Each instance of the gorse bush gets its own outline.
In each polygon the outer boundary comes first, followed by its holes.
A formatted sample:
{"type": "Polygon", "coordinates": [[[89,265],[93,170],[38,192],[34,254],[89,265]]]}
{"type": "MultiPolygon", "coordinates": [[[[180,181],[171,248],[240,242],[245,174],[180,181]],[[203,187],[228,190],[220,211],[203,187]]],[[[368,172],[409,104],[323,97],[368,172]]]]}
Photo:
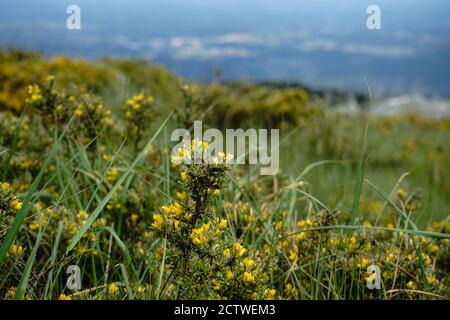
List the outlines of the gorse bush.
{"type": "Polygon", "coordinates": [[[90,63],[60,57],[48,60],[31,53],[2,52],[0,102],[0,299],[359,299],[437,299],[450,297],[450,237],[448,168],[449,152],[446,143],[450,128],[448,120],[429,119],[411,115],[387,118],[367,118],[357,115],[344,115],[319,106],[307,90],[298,88],[278,89],[255,85],[201,85],[182,82],[162,69],[139,62],[106,59],[90,63]],[[209,154],[209,142],[195,140],[171,154],[170,129],[185,128],[191,131],[194,120],[204,120],[208,126],[265,125],[283,128],[280,142],[282,169],[276,176],[260,176],[256,167],[232,165],[233,155],[220,153],[206,164],[196,160],[209,154]],[[67,286],[67,267],[77,265],[81,271],[81,290],[73,290],[67,286]],[[368,266],[378,266],[381,277],[381,289],[367,288],[368,266]],[[367,120],[370,124],[364,147],[358,137],[367,120]]]}

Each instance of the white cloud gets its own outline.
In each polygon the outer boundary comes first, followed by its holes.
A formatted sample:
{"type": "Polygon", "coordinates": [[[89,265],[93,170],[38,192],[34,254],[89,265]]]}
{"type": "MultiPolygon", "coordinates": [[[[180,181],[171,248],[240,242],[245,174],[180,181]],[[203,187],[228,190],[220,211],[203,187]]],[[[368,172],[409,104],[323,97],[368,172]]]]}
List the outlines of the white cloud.
{"type": "Polygon", "coordinates": [[[381,46],[377,45],[357,44],[347,44],[342,46],[341,51],[352,54],[362,54],[375,56],[390,57],[408,57],[416,55],[416,51],[414,48],[398,46],[381,46]]]}

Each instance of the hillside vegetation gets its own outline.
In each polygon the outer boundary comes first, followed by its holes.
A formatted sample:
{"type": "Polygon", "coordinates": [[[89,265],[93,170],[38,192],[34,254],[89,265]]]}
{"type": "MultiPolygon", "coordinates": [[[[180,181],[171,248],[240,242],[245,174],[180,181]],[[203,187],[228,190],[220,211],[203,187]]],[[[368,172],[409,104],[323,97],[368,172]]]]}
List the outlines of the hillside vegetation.
{"type": "MultiPolygon", "coordinates": [[[[324,94],[297,86],[278,86],[251,83],[203,84],[189,82],[145,61],[107,58],[92,62],[60,56],[45,58],[36,53],[20,51],[2,51],[0,60],[0,299],[394,299],[450,299],[450,120],[407,114],[388,117],[341,113],[329,106],[324,94]],[[173,163],[171,133],[176,128],[192,129],[194,120],[202,120],[204,128],[280,129],[280,169],[275,176],[263,176],[256,165],[229,165],[224,159],[211,166],[173,163]],[[79,291],[66,287],[69,265],[80,266],[82,283],[79,291]],[[381,273],[381,288],[372,290],[367,287],[367,267],[377,265],[381,273]]],[[[195,141],[195,147],[208,148],[207,141],[195,141]]]]}

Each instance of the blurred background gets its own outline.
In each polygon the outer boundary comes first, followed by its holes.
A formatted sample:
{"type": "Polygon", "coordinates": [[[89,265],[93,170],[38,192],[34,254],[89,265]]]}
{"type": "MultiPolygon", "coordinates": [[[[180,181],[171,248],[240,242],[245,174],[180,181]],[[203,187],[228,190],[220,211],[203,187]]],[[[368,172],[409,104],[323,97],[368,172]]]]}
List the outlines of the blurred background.
{"type": "MultiPolygon", "coordinates": [[[[424,98],[435,101],[450,96],[450,2],[446,0],[348,0],[344,1],[326,0],[225,0],[214,1],[198,0],[133,0],[129,1],[109,0],[88,1],[84,0],[59,1],[53,0],[2,0],[0,14],[0,49],[16,48],[34,50],[49,56],[60,54],[91,59],[107,56],[142,58],[165,66],[175,73],[188,79],[202,82],[217,81],[240,81],[298,83],[317,89],[336,89],[362,93],[368,92],[365,77],[375,97],[403,96],[403,100],[386,102],[400,104],[408,101],[420,104],[424,98]],[[66,9],[71,3],[81,7],[81,30],[67,30],[66,25],[66,9]],[[381,7],[381,30],[369,30],[366,25],[367,16],[366,9],[371,3],[381,7]]],[[[448,104],[437,107],[448,109],[448,104]]]]}

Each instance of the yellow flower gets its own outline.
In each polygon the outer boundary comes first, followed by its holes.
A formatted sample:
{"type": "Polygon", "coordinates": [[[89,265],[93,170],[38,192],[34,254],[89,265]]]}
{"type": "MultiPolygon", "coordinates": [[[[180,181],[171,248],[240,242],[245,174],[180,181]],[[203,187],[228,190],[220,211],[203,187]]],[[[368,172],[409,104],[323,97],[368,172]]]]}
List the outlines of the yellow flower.
{"type": "Polygon", "coordinates": [[[84,110],[82,105],[79,105],[75,110],[75,112],[74,112],[77,117],[82,117],[84,114],[84,110]]]}
{"type": "Polygon", "coordinates": [[[37,230],[39,228],[40,224],[36,221],[33,222],[28,225],[31,230],[37,230]]]}
{"type": "Polygon", "coordinates": [[[231,153],[226,154],[223,152],[219,152],[218,155],[218,159],[213,159],[213,163],[217,164],[218,163],[220,162],[221,163],[225,162],[226,164],[230,164],[232,161],[234,157],[231,153]]]}
{"type": "Polygon", "coordinates": [[[188,180],[188,176],[186,172],[187,171],[184,171],[180,173],[180,174],[182,181],[186,182],[188,180]]]}
{"type": "Polygon", "coordinates": [[[431,244],[433,245],[430,245],[430,251],[433,253],[437,253],[435,252],[439,251],[439,246],[435,244],[431,244]]]}
{"type": "Polygon", "coordinates": [[[221,286],[219,282],[214,279],[212,281],[213,289],[217,291],[221,289],[221,286]]]}
{"type": "Polygon", "coordinates": [[[78,214],[77,215],[77,219],[80,220],[86,220],[89,216],[86,211],[82,210],[79,210],[78,214]]]}
{"type": "Polygon", "coordinates": [[[131,215],[131,220],[132,222],[136,222],[138,220],[139,216],[138,214],[134,213],[132,214],[131,215]]]}
{"type": "Polygon", "coordinates": [[[71,297],[64,294],[61,294],[58,299],[59,300],[72,300],[72,299],[71,297]]]}
{"type": "Polygon", "coordinates": [[[226,276],[228,280],[232,279],[234,275],[233,274],[231,271],[228,271],[226,274],[226,276]]]}
{"type": "Polygon", "coordinates": [[[208,239],[204,236],[200,236],[198,237],[194,237],[192,240],[192,241],[195,245],[200,246],[205,244],[208,243],[208,239]]]}
{"type": "Polygon", "coordinates": [[[254,260],[253,260],[249,258],[244,258],[242,262],[241,261],[241,266],[246,266],[244,267],[249,268],[254,265],[254,260]]]}
{"type": "Polygon", "coordinates": [[[110,294],[114,294],[119,291],[119,288],[115,282],[113,283],[111,283],[108,288],[110,294]]]}
{"type": "Polygon", "coordinates": [[[143,94],[139,94],[139,95],[134,96],[134,100],[139,102],[143,101],[144,97],[144,96],[143,94]]]}
{"type": "Polygon", "coordinates": [[[410,289],[414,289],[415,287],[415,283],[412,281],[408,281],[410,282],[406,283],[406,287],[410,289]]]}
{"type": "Polygon", "coordinates": [[[177,232],[179,230],[179,226],[180,222],[179,220],[174,220],[174,227],[177,232]]]}
{"type": "Polygon", "coordinates": [[[296,235],[296,239],[297,241],[301,241],[306,237],[306,233],[304,232],[300,232],[300,233],[296,235]]]}
{"type": "Polygon", "coordinates": [[[192,217],[192,213],[186,212],[184,215],[184,217],[186,220],[190,220],[192,217]]]}
{"type": "Polygon", "coordinates": [[[243,281],[247,283],[251,283],[255,281],[255,279],[254,275],[250,272],[246,272],[248,271],[244,272],[243,277],[243,281]]]}
{"type": "Polygon", "coordinates": [[[112,183],[113,181],[114,183],[117,179],[119,174],[119,171],[117,169],[113,168],[114,169],[110,169],[107,174],[107,180],[112,183]]]}
{"type": "Polygon", "coordinates": [[[13,287],[12,287],[8,289],[6,293],[6,297],[7,299],[10,298],[14,298],[16,294],[16,289],[13,287]]]}
{"type": "Polygon", "coordinates": [[[404,198],[406,197],[407,193],[403,188],[398,188],[397,191],[398,196],[404,198]]]}
{"type": "Polygon", "coordinates": [[[296,259],[297,255],[297,254],[296,250],[291,250],[290,253],[289,257],[288,257],[290,261],[294,261],[296,259]]]}
{"type": "Polygon", "coordinates": [[[265,299],[269,300],[273,300],[274,299],[276,294],[276,290],[274,289],[266,289],[263,294],[265,299]]]}
{"type": "Polygon", "coordinates": [[[16,256],[20,255],[21,254],[23,250],[22,246],[18,246],[14,244],[13,244],[10,249],[10,252],[16,256]]]}
{"type": "Polygon", "coordinates": [[[223,253],[223,255],[226,259],[227,258],[231,255],[231,253],[230,249],[226,248],[223,253]]]}
{"type": "Polygon", "coordinates": [[[186,192],[176,192],[176,195],[178,199],[183,200],[184,200],[186,196],[186,192]]]}
{"type": "Polygon", "coordinates": [[[226,228],[228,223],[226,219],[221,219],[221,220],[218,225],[219,230],[220,229],[224,229],[226,228]]]}
{"type": "Polygon", "coordinates": [[[7,193],[9,190],[10,189],[10,185],[8,183],[4,182],[0,184],[1,189],[3,193],[7,193]]]}
{"type": "Polygon", "coordinates": [[[145,288],[141,286],[140,285],[137,289],[137,293],[141,295],[145,292],[145,288]]]}
{"type": "Polygon", "coordinates": [[[242,247],[240,243],[235,243],[234,248],[238,256],[242,256],[246,251],[246,249],[242,247]]]}
{"type": "Polygon", "coordinates": [[[428,275],[427,278],[427,283],[431,285],[432,283],[433,285],[436,281],[436,278],[432,275],[428,275]]]}
{"type": "Polygon", "coordinates": [[[370,263],[370,262],[367,258],[363,257],[361,260],[361,262],[357,264],[358,267],[364,269],[368,268],[367,267],[370,263]]]}
{"type": "Polygon", "coordinates": [[[12,201],[11,202],[11,206],[17,211],[18,211],[22,208],[23,204],[17,197],[13,197],[12,201]]]}
{"type": "Polygon", "coordinates": [[[158,213],[153,215],[153,219],[154,221],[151,226],[156,229],[160,229],[163,224],[164,220],[161,214],[158,213]]]}
{"type": "Polygon", "coordinates": [[[389,262],[394,262],[396,260],[396,256],[392,253],[388,253],[386,257],[386,260],[389,262]]]}

